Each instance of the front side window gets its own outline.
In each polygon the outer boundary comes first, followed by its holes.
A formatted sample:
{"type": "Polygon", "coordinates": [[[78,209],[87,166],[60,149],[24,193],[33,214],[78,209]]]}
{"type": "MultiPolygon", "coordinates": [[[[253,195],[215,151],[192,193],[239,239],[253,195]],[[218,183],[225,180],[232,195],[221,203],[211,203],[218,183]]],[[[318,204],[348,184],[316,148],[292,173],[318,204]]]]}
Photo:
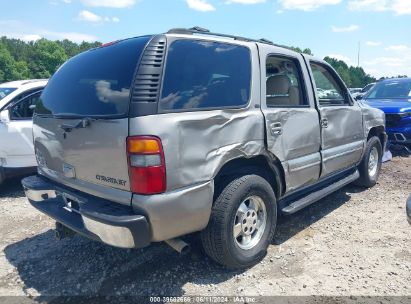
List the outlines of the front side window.
{"type": "Polygon", "coordinates": [[[251,65],[250,52],[248,48],[241,46],[224,43],[195,40],[177,40],[170,45],[167,60],[164,77],[162,93],[159,105],[160,110],[166,111],[232,107],[246,106],[250,97],[251,75],[251,65]]]}
{"type": "Polygon", "coordinates": [[[318,64],[314,63],[310,63],[311,68],[317,90],[317,94],[320,106],[341,105],[348,105],[349,103],[348,99],[343,96],[346,96],[343,89],[333,74],[332,75],[325,66],[318,64]]]}
{"type": "Polygon", "coordinates": [[[13,120],[28,120],[32,119],[34,106],[39,102],[39,97],[40,99],[41,92],[37,92],[26,97],[11,107],[10,112],[10,119],[13,120]]]}
{"type": "Polygon", "coordinates": [[[307,105],[307,102],[303,94],[301,76],[301,71],[298,64],[294,61],[290,59],[276,56],[268,56],[266,62],[266,99],[267,107],[279,107],[283,106],[287,107],[294,106],[300,106],[307,105]]]}

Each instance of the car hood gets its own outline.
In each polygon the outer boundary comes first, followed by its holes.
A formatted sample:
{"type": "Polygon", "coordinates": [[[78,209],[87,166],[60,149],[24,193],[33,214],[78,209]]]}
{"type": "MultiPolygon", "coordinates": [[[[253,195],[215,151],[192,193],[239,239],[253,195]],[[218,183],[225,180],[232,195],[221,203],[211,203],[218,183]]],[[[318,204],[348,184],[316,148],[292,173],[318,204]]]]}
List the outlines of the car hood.
{"type": "Polygon", "coordinates": [[[379,109],[385,112],[386,113],[395,113],[410,112],[411,110],[411,98],[409,99],[367,99],[363,100],[364,103],[368,105],[379,109]]]}

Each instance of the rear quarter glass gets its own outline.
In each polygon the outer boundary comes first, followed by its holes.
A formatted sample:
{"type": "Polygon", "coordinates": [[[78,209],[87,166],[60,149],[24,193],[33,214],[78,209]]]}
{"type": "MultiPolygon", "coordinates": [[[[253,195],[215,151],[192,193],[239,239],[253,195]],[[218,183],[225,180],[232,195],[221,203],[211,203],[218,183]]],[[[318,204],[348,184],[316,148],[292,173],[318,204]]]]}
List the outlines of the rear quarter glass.
{"type": "Polygon", "coordinates": [[[72,58],[61,67],[50,80],[36,107],[36,114],[43,114],[69,116],[125,116],[128,112],[130,100],[130,90],[136,68],[143,50],[151,37],[145,36],[125,40],[87,51],[72,58]]]}

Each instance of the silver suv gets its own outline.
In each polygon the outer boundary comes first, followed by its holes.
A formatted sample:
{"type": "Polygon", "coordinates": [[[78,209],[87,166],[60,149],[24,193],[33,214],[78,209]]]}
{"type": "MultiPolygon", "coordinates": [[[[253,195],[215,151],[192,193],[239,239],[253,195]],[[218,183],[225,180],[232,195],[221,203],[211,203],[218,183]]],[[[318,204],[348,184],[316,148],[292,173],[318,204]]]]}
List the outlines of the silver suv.
{"type": "Polygon", "coordinates": [[[200,28],[172,30],[165,34],[138,37],[114,42],[83,53],[69,60],[53,75],[36,106],[33,131],[35,151],[38,164],[38,174],[22,181],[28,198],[33,206],[56,220],[60,237],[76,232],[89,238],[122,248],[146,247],[153,242],[165,241],[179,250],[186,248],[181,237],[199,231],[205,252],[214,260],[230,268],[243,268],[251,266],[263,258],[275,231],[278,213],[291,214],[354,181],[366,187],[374,186],[379,175],[382,152],[386,141],[384,113],[355,102],[340,77],[326,62],[278,46],[266,40],[256,40],[212,33],[200,28]]]}

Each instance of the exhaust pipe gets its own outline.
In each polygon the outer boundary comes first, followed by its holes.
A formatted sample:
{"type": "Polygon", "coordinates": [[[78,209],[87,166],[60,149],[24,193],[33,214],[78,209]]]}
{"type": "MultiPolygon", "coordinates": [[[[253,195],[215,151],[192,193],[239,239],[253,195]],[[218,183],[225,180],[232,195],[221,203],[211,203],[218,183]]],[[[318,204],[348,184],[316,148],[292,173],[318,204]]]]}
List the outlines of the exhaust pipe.
{"type": "Polygon", "coordinates": [[[171,247],[182,255],[187,255],[189,252],[190,254],[191,249],[190,245],[183,241],[183,240],[177,238],[173,239],[165,240],[166,243],[171,247]]]}
{"type": "Polygon", "coordinates": [[[55,235],[56,239],[61,240],[65,238],[69,238],[73,237],[76,233],[72,230],[62,224],[58,222],[56,222],[55,235]]]}

